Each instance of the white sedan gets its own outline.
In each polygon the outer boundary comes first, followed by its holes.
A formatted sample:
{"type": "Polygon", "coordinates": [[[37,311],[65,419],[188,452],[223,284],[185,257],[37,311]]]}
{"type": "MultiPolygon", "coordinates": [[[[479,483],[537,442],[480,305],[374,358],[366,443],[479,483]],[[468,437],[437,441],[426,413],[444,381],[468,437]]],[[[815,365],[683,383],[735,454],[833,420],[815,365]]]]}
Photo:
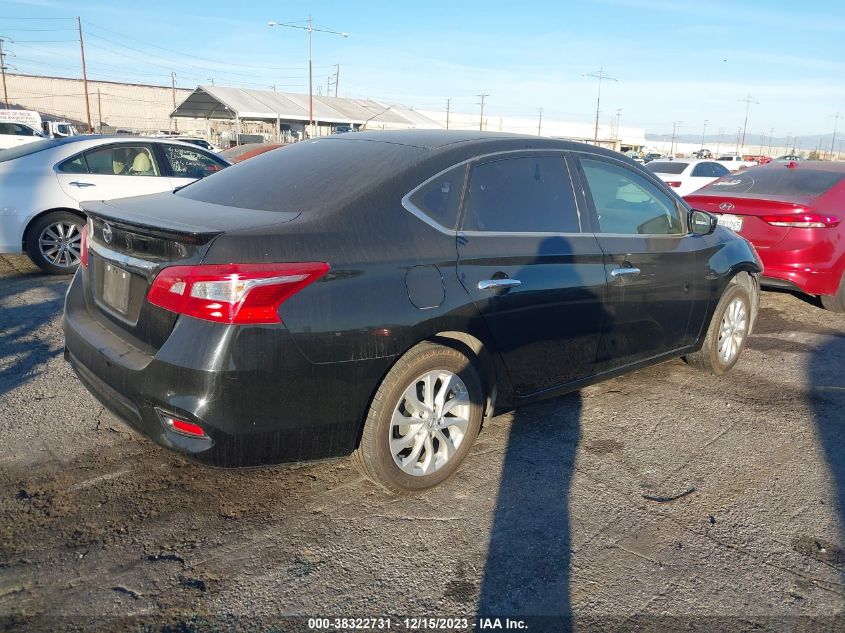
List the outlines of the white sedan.
{"type": "Polygon", "coordinates": [[[71,274],[79,263],[81,235],[86,219],[80,207],[83,202],[127,197],[168,191],[219,171],[231,164],[223,158],[193,145],[161,139],[120,136],[77,136],[65,138],[41,140],[18,147],[0,151],[0,253],[26,253],[44,271],[54,274],[71,274]]]}
{"type": "Polygon", "coordinates": [[[0,149],[6,149],[33,142],[46,138],[44,134],[28,125],[19,122],[11,121],[0,121],[0,149]]]}
{"type": "Polygon", "coordinates": [[[669,161],[657,160],[647,163],[645,167],[653,172],[679,195],[682,197],[697,190],[724,175],[730,173],[729,169],[717,161],[692,159],[678,159],[669,161]]]}

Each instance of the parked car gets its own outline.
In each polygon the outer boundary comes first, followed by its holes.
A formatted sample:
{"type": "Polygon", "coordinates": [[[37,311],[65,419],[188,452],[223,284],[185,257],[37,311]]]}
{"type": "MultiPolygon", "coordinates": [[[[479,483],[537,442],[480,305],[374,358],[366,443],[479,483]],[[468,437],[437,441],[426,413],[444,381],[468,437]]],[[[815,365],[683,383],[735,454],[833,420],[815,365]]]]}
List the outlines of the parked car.
{"type": "Polygon", "coordinates": [[[818,296],[826,309],[845,313],[845,187],[845,163],[802,161],[785,163],[775,162],[722,178],[686,198],[692,206],[717,214],[720,222],[752,242],[758,250],[764,266],[762,283],[818,296]]]}
{"type": "Polygon", "coordinates": [[[351,125],[342,124],[334,126],[334,133],[339,134],[352,132],[355,130],[351,125]]]}
{"type": "Polygon", "coordinates": [[[23,123],[7,121],[9,122],[0,121],[0,150],[11,148],[41,140],[46,138],[44,134],[28,125],[23,123]]]}
{"type": "Polygon", "coordinates": [[[35,263],[46,272],[56,274],[72,273],[79,263],[81,240],[80,232],[86,221],[80,205],[85,201],[99,200],[166,191],[192,182],[228,166],[229,161],[198,147],[165,139],[121,136],[77,136],[58,139],[45,139],[0,152],[0,253],[26,252],[35,263]]]}
{"type": "Polygon", "coordinates": [[[754,161],[745,161],[742,156],[736,155],[721,155],[716,160],[723,164],[732,172],[734,172],[754,166],[758,163],[754,161]]]}
{"type": "Polygon", "coordinates": [[[175,136],[171,139],[183,142],[199,146],[209,151],[219,153],[220,149],[205,139],[197,137],[183,136],[175,136]]]}
{"type": "Polygon", "coordinates": [[[788,154],[790,155],[785,155],[777,157],[774,161],[789,162],[797,162],[803,160],[800,156],[792,154],[788,154]]]}
{"type": "Polygon", "coordinates": [[[220,155],[224,157],[232,163],[238,163],[262,154],[269,151],[285,146],[285,143],[250,143],[242,145],[236,146],[227,149],[220,152],[220,155]]]}
{"type": "Polygon", "coordinates": [[[647,153],[644,157],[643,162],[648,163],[654,160],[665,158],[663,154],[657,153],[652,153],[647,153]]]}
{"type": "Polygon", "coordinates": [[[711,159],[713,156],[712,152],[709,149],[703,148],[692,153],[692,157],[700,159],[711,159]]]}
{"type": "Polygon", "coordinates": [[[718,162],[709,160],[686,160],[660,161],[656,160],[647,164],[647,169],[655,173],[667,186],[672,187],[679,196],[684,196],[697,190],[705,185],[730,172],[724,165],[718,162]]]}
{"type": "Polygon", "coordinates": [[[717,224],[714,215],[691,211],[652,174],[615,152],[584,144],[528,136],[423,130],[332,135],[268,153],[176,192],[84,205],[89,217],[82,263],[67,293],[64,319],[66,356],[83,383],[107,408],[162,445],[216,466],[245,466],[352,454],[365,475],[389,490],[408,493],[430,488],[448,478],[466,457],[483,421],[499,406],[515,406],[559,394],[662,360],[684,356],[689,363],[721,375],[736,363],[756,317],[760,264],[750,244],[717,224]]]}

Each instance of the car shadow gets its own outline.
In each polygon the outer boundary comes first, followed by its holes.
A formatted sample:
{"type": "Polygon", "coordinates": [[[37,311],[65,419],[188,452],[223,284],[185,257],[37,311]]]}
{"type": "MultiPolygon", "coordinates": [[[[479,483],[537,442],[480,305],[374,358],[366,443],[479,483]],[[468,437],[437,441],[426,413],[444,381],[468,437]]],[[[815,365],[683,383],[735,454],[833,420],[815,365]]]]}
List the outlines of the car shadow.
{"type": "Polygon", "coordinates": [[[44,297],[37,301],[31,301],[21,296],[31,288],[31,279],[42,279],[34,276],[27,279],[26,287],[0,297],[0,397],[33,379],[41,373],[46,362],[61,353],[60,343],[39,332],[62,312],[64,284],[57,286],[53,285],[37,290],[44,297]]]}
{"type": "MultiPolygon", "coordinates": [[[[818,436],[832,481],[840,536],[845,534],[845,372],[845,335],[831,336],[811,353],[808,368],[809,399],[818,436]]],[[[817,541],[814,546],[801,553],[836,567],[845,578],[845,546],[817,541]]]]}
{"type": "Polygon", "coordinates": [[[569,494],[581,432],[580,427],[582,400],[579,392],[515,410],[507,443],[475,623],[483,630],[483,619],[511,617],[524,620],[531,630],[571,631],[570,576],[571,540],[569,494]]]}

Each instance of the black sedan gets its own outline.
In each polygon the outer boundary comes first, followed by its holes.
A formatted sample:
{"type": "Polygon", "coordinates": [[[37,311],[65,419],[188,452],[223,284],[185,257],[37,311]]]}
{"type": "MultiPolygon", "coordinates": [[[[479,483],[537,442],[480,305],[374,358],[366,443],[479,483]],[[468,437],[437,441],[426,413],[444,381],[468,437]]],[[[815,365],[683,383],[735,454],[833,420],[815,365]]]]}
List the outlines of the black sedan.
{"type": "Polygon", "coordinates": [[[675,357],[720,375],[735,365],[756,318],[760,264],[752,247],[705,212],[691,210],[653,175],[617,153],[578,143],[501,134],[412,131],[337,135],[270,152],[172,193],[89,204],[82,264],[68,291],[65,309],[66,356],[85,385],[111,411],[159,443],[215,466],[243,466],[353,455],[366,476],[393,492],[414,492],[439,484],[456,470],[469,451],[485,417],[497,410],[568,392],[600,380],[675,357]]]}

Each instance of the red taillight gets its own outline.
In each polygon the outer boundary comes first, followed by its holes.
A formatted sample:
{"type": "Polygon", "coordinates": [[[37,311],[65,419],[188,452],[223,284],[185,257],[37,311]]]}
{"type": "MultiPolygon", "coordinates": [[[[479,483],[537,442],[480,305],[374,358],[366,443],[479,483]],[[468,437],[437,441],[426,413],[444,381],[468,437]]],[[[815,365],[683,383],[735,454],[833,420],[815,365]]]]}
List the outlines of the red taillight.
{"type": "Polygon", "coordinates": [[[205,431],[199,425],[176,418],[170,416],[162,415],[162,420],[165,426],[170,430],[177,433],[193,437],[207,437],[205,431]]]}
{"type": "Polygon", "coordinates": [[[762,220],[774,226],[798,228],[828,228],[837,226],[840,222],[839,218],[835,216],[816,213],[805,213],[774,215],[763,216],[762,220]]]}
{"type": "Polygon", "coordinates": [[[676,188],[681,187],[682,183],[681,181],[664,181],[667,186],[676,188]]]}
{"type": "Polygon", "coordinates": [[[257,264],[233,264],[186,266],[174,266],[162,270],[155,279],[147,295],[147,300],[154,305],[177,313],[220,323],[251,324],[280,323],[278,309],[282,302],[327,273],[330,267],[324,262],[257,264]]]}
{"type": "Polygon", "coordinates": [[[88,238],[89,224],[87,222],[80,232],[81,239],[80,240],[80,264],[83,268],[87,268],[89,263],[88,246],[88,238]]]}

